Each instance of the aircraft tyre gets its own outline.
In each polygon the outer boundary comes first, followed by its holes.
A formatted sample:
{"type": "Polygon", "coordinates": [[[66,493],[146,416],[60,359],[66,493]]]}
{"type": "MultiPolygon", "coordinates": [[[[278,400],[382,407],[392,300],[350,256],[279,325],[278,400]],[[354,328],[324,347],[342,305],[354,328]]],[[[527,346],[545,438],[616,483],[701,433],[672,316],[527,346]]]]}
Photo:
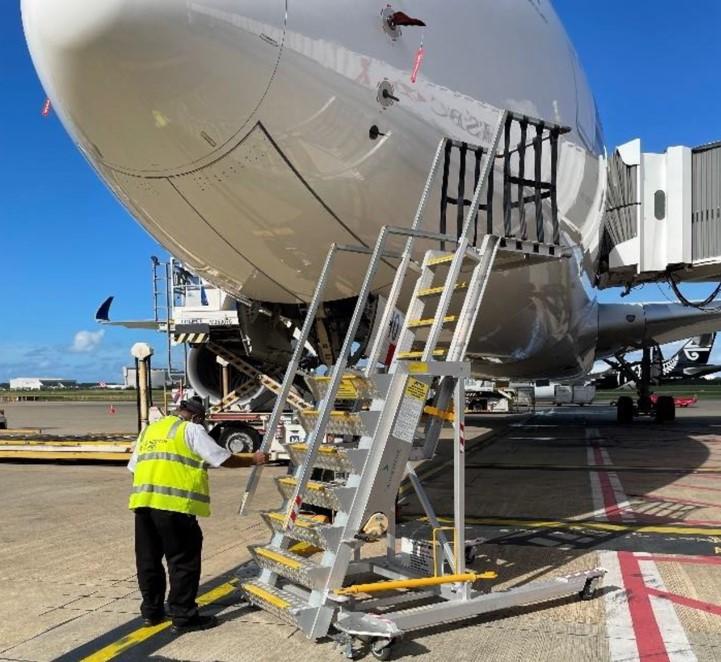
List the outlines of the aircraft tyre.
{"type": "Polygon", "coordinates": [[[634,407],[632,398],[629,396],[620,396],[616,404],[617,412],[617,422],[621,424],[628,424],[633,422],[634,407]]]}
{"type": "Polygon", "coordinates": [[[665,396],[659,396],[656,403],[655,412],[655,420],[660,423],[669,422],[673,422],[675,419],[675,403],[673,397],[667,395],[665,396]]]}
{"type": "Polygon", "coordinates": [[[258,431],[251,426],[242,424],[232,424],[223,426],[223,430],[220,434],[219,445],[234,453],[250,453],[258,450],[262,442],[262,438],[258,431]]]}

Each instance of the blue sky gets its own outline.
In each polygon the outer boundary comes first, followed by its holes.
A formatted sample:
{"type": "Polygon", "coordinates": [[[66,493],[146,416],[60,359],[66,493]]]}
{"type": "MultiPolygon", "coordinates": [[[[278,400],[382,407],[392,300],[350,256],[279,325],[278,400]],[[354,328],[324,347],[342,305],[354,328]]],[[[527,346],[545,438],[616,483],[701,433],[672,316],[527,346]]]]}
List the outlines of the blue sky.
{"type": "MultiPolygon", "coordinates": [[[[19,1],[5,0],[0,3],[0,80],[3,86],[0,107],[0,235],[2,274],[0,281],[0,382],[21,375],[59,376],[84,380],[120,381],[121,367],[129,362],[129,346],[138,339],[151,342],[162,355],[162,336],[110,328],[101,331],[92,319],[96,308],[111,293],[117,297],[113,313],[116,318],[137,318],[151,315],[150,254],[165,254],[114,199],[73,146],[54,115],[44,120],[39,116],[44,97],[25,47],[19,15],[19,1]]],[[[609,148],[640,135],[647,151],[662,150],[669,144],[695,145],[721,138],[721,76],[718,31],[721,21],[721,3],[716,0],[695,0],[689,3],[608,0],[602,3],[559,0],[555,6],[571,35],[597,98],[609,148]]],[[[625,300],[658,300],[663,298],[656,286],[649,286],[625,300]]],[[[618,292],[605,292],[600,300],[616,300],[618,292]]]]}

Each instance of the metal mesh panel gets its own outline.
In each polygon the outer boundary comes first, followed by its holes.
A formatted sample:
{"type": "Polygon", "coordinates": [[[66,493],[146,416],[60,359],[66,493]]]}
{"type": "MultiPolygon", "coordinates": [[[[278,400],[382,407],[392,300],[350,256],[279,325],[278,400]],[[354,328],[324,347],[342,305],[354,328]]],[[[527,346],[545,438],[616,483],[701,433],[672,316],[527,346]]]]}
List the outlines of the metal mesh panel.
{"type": "Polygon", "coordinates": [[[692,155],[692,261],[721,256],[721,143],[715,143],[693,149],[692,155]]]}

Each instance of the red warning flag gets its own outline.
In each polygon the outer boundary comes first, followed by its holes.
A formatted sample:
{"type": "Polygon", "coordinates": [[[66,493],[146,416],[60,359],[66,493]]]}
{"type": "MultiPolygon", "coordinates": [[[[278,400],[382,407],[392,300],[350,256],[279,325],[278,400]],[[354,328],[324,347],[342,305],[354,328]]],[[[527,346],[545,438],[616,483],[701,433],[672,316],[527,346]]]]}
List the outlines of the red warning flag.
{"type": "Polygon", "coordinates": [[[41,115],[42,117],[46,117],[50,114],[51,110],[51,102],[49,98],[46,98],[41,111],[41,115]]]}

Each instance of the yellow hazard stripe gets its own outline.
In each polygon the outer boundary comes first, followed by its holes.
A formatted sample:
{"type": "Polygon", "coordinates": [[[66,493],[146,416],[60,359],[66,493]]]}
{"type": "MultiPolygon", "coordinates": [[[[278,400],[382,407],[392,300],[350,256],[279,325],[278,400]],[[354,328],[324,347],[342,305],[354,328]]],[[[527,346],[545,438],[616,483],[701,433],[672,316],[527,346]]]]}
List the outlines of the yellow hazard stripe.
{"type": "MultiPolygon", "coordinates": [[[[150,627],[141,627],[118,640],[104,647],[98,651],[84,658],[80,662],[103,662],[113,659],[133,647],[167,629],[171,626],[171,622],[168,620],[158,625],[150,627]]],[[[197,598],[197,603],[201,606],[208,605],[225,597],[234,591],[238,580],[231,580],[203,594],[197,598]]]]}
{"type": "MultiPolygon", "coordinates": [[[[308,489],[316,491],[324,491],[325,487],[323,484],[311,481],[309,481],[306,486],[308,489]]],[[[294,478],[283,478],[279,482],[290,486],[294,486],[298,483],[294,478]]]]}
{"type": "MultiPolygon", "coordinates": [[[[410,351],[408,352],[401,352],[397,355],[399,359],[420,359],[423,355],[423,351],[410,351]]],[[[435,349],[432,354],[434,356],[442,356],[447,353],[447,349],[435,349]]]]}
{"type": "MultiPolygon", "coordinates": [[[[437,295],[442,294],[445,288],[444,284],[443,286],[440,286],[423,289],[418,292],[418,297],[424,297],[437,295]]],[[[454,290],[466,289],[468,286],[468,282],[459,282],[454,286],[454,290]]]]}
{"type": "Polygon", "coordinates": [[[246,592],[251,593],[266,602],[280,609],[285,609],[289,607],[290,603],[275,595],[253,584],[243,584],[242,587],[246,592]]]}
{"type": "Polygon", "coordinates": [[[275,551],[264,548],[255,548],[256,554],[296,570],[302,567],[301,563],[275,551]]]}
{"type": "Polygon", "coordinates": [[[449,253],[451,254],[436,257],[428,260],[427,266],[432,266],[436,265],[443,264],[450,262],[454,259],[455,255],[454,253],[449,253]]]}

